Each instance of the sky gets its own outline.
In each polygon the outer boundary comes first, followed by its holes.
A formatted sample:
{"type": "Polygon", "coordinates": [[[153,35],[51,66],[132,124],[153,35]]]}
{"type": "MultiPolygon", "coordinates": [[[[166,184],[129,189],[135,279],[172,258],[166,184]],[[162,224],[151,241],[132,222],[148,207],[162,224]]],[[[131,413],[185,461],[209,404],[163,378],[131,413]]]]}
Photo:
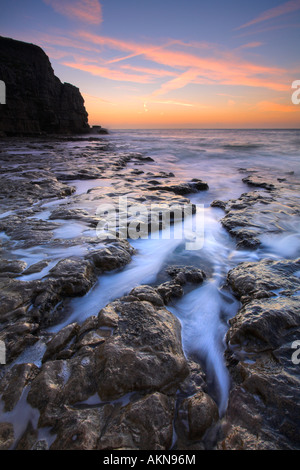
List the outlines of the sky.
{"type": "Polygon", "coordinates": [[[48,55],[55,74],[61,81],[71,83],[79,88],[84,98],[90,125],[101,125],[109,129],[166,128],[300,128],[300,105],[292,102],[292,83],[300,78],[300,0],[251,0],[135,0],[0,0],[0,35],[39,45],[48,55]]]}

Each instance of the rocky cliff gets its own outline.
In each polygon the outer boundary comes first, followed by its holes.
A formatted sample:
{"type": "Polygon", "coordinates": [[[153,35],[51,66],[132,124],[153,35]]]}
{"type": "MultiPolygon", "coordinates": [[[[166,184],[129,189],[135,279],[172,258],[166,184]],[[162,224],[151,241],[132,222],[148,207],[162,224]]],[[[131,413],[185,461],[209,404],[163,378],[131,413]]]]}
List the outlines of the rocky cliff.
{"type": "Polygon", "coordinates": [[[48,57],[41,48],[35,45],[14,40],[8,38],[0,37],[0,80],[4,81],[6,86],[6,104],[0,104],[0,133],[7,135],[20,135],[78,133],[89,132],[88,115],[84,106],[84,101],[78,88],[68,83],[63,83],[55,76],[48,57]]]}

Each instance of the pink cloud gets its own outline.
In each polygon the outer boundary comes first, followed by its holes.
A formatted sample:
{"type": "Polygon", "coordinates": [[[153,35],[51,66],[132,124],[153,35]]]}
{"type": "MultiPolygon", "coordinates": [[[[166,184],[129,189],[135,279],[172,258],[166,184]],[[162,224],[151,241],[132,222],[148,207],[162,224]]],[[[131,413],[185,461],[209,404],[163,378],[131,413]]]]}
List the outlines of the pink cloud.
{"type": "Polygon", "coordinates": [[[157,69],[145,67],[132,66],[127,64],[125,65],[121,65],[120,67],[125,70],[128,70],[142,73],[159,77],[174,76],[178,75],[175,73],[177,72],[161,69],[157,69]]]}
{"type": "Polygon", "coordinates": [[[283,15],[289,13],[296,11],[300,9],[300,0],[291,0],[289,1],[284,3],[276,7],[270,9],[264,12],[260,15],[252,20],[242,25],[235,29],[240,29],[248,27],[258,23],[272,19],[283,15]]]}
{"type": "Polygon", "coordinates": [[[93,75],[113,80],[134,82],[141,83],[147,83],[151,82],[151,78],[145,75],[131,74],[125,73],[119,70],[113,70],[106,67],[103,67],[91,64],[87,64],[82,62],[64,62],[63,65],[83,71],[87,72],[93,75]]]}
{"type": "Polygon", "coordinates": [[[77,33],[77,38],[83,43],[101,46],[101,58],[97,57],[102,66],[88,63],[92,61],[76,60],[63,64],[96,75],[121,81],[130,81],[140,83],[158,83],[157,89],[152,92],[153,97],[163,95],[186,86],[192,83],[196,84],[231,85],[255,87],[261,87],[278,91],[285,91],[289,89],[288,71],[283,68],[262,65],[256,62],[243,59],[242,54],[243,50],[252,47],[257,47],[261,44],[255,41],[233,51],[227,50],[220,46],[215,45],[213,50],[209,57],[203,56],[200,50],[192,52],[189,44],[187,50],[176,50],[177,41],[171,41],[159,46],[148,43],[138,43],[92,34],[88,32],[81,31],[77,33]],[[141,56],[152,64],[159,64],[160,68],[141,67],[120,63],[125,60],[137,56],[141,56]],[[104,55],[105,49],[114,50],[127,53],[123,57],[104,61],[104,55]],[[165,82],[161,83],[162,78],[166,78],[165,82]]]}
{"type": "Polygon", "coordinates": [[[101,5],[98,0],[76,0],[78,1],[70,0],[44,0],[45,3],[49,5],[57,12],[61,14],[70,18],[75,19],[92,24],[100,24],[102,21],[102,10],[101,5]]]}
{"type": "Polygon", "coordinates": [[[249,43],[242,45],[237,48],[238,50],[245,49],[250,49],[262,46],[264,44],[261,42],[253,42],[249,43]]]}

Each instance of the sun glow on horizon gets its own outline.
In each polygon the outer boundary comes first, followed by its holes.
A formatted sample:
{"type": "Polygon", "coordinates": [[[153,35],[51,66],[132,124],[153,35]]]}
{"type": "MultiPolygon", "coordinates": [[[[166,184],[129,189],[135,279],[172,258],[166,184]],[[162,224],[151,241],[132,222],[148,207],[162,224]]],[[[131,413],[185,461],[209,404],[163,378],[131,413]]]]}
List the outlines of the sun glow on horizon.
{"type": "Polygon", "coordinates": [[[292,103],[292,83],[300,77],[300,67],[295,39],[300,27],[300,0],[291,0],[275,6],[271,0],[261,0],[243,8],[237,6],[236,0],[228,0],[228,4],[215,0],[209,5],[193,0],[187,5],[181,0],[172,3],[172,15],[170,16],[170,2],[153,1],[150,5],[137,5],[133,0],[108,2],[96,0],[40,0],[38,12],[34,10],[32,0],[28,1],[29,8],[25,9],[21,0],[15,0],[20,7],[12,15],[7,6],[7,19],[2,28],[7,36],[34,43],[42,47],[48,55],[56,75],[62,80],[76,85],[84,97],[90,125],[98,124],[110,128],[199,128],[267,127],[298,128],[300,123],[300,107],[292,103]]]}

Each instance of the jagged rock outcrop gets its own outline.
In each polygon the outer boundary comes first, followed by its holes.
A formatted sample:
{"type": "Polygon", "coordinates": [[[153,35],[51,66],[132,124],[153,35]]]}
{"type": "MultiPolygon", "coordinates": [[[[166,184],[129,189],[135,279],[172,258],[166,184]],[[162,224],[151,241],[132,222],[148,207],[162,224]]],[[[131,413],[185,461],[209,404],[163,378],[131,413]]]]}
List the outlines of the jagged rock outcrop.
{"type": "Polygon", "coordinates": [[[229,370],[233,379],[224,424],[225,438],[219,444],[219,449],[230,450],[298,450],[300,445],[299,433],[297,431],[300,415],[297,405],[299,394],[299,366],[293,355],[300,332],[300,321],[299,308],[300,304],[299,289],[300,281],[298,277],[300,260],[265,260],[257,262],[244,262],[228,272],[228,282],[241,301],[241,308],[236,316],[229,321],[230,327],[226,336],[227,348],[225,353],[229,370]]]}
{"type": "Polygon", "coordinates": [[[1,104],[0,127],[0,133],[7,135],[32,135],[45,134],[82,133],[89,132],[88,115],[84,106],[84,101],[78,88],[68,83],[62,83],[55,75],[48,57],[42,49],[35,45],[18,41],[8,38],[0,37],[0,79],[6,84],[6,104],[1,104]]]}

